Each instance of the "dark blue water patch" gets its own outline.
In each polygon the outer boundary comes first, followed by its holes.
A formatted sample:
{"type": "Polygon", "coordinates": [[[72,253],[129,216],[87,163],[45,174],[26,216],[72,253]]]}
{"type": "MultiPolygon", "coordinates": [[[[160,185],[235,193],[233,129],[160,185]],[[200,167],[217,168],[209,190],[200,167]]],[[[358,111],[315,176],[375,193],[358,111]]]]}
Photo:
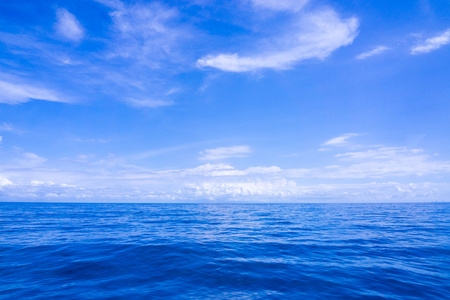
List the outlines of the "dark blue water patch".
{"type": "Polygon", "coordinates": [[[450,299],[450,204],[435,204],[276,204],[252,205],[222,204],[90,204],[0,203],[0,299],[302,299],[450,299]]]}

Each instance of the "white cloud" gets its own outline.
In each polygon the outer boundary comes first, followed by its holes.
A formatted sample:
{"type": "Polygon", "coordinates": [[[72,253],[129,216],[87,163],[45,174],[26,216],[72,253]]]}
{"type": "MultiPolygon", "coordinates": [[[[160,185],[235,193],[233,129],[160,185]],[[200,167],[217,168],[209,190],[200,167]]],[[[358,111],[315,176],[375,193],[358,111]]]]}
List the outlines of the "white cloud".
{"type": "Polygon", "coordinates": [[[169,8],[158,2],[144,3],[129,5],[119,1],[114,1],[96,0],[114,10],[110,14],[113,23],[114,37],[110,43],[111,47],[108,57],[110,58],[119,57],[136,60],[148,67],[159,68],[163,61],[178,61],[184,58],[178,53],[177,47],[180,42],[190,38],[191,34],[187,29],[177,25],[175,22],[180,15],[176,9],[169,8]]]}
{"type": "Polygon", "coordinates": [[[282,179],[274,180],[220,181],[209,181],[188,184],[178,189],[173,189],[169,192],[134,189],[122,189],[90,187],[88,188],[65,184],[58,184],[50,182],[37,181],[29,184],[17,185],[8,180],[3,181],[0,177],[0,188],[2,199],[21,199],[28,200],[49,198],[53,201],[78,201],[97,202],[101,201],[134,202],[161,202],[200,201],[209,200],[218,201],[273,202],[344,202],[413,201],[432,201],[444,199],[448,189],[445,185],[427,182],[420,183],[376,182],[357,184],[333,184],[299,185],[291,180],[282,179]]]}
{"type": "Polygon", "coordinates": [[[331,139],[322,144],[324,146],[344,146],[348,144],[348,140],[349,138],[354,136],[358,136],[360,134],[352,133],[348,133],[350,134],[345,134],[341,136],[331,139]]]}
{"type": "Polygon", "coordinates": [[[13,131],[13,129],[12,125],[7,123],[2,123],[4,124],[0,125],[0,131],[13,131]]]}
{"type": "Polygon", "coordinates": [[[174,102],[169,100],[165,100],[145,99],[140,99],[142,100],[134,99],[126,99],[125,102],[130,105],[134,107],[141,108],[154,108],[174,105],[174,102]]]}
{"type": "Polygon", "coordinates": [[[440,35],[427,39],[422,43],[416,46],[411,49],[411,54],[419,54],[428,53],[450,43],[450,29],[449,29],[440,35]]]}
{"type": "Polygon", "coordinates": [[[178,91],[179,93],[181,89],[179,88],[173,88],[169,89],[166,93],[165,91],[164,95],[167,96],[178,93],[178,91]]]}
{"type": "Polygon", "coordinates": [[[254,151],[248,146],[246,145],[240,145],[242,146],[221,147],[213,149],[207,149],[200,153],[202,156],[198,159],[203,160],[218,160],[235,157],[245,157],[250,153],[254,151]]]}
{"type": "Polygon", "coordinates": [[[48,101],[59,102],[69,102],[62,98],[53,91],[45,88],[39,87],[24,83],[15,83],[4,81],[0,79],[0,103],[13,104],[17,104],[29,101],[33,99],[48,101]]]}
{"type": "Polygon", "coordinates": [[[284,179],[277,179],[279,180],[261,181],[263,180],[237,182],[235,181],[228,182],[210,181],[197,184],[187,184],[186,187],[197,197],[231,197],[254,196],[267,196],[271,197],[276,196],[291,196],[296,194],[296,182],[284,179]]]}
{"type": "Polygon", "coordinates": [[[95,154],[80,154],[78,155],[72,159],[64,158],[64,160],[71,160],[75,162],[82,163],[88,163],[92,162],[93,159],[97,157],[96,156],[95,154]]]}
{"type": "Polygon", "coordinates": [[[448,192],[448,186],[441,184],[426,182],[421,183],[375,182],[355,184],[333,184],[299,185],[292,180],[280,179],[275,180],[217,181],[208,181],[187,184],[183,187],[166,191],[152,191],[136,189],[121,189],[98,187],[86,187],[35,180],[27,184],[17,185],[5,178],[0,178],[0,188],[2,199],[28,200],[49,198],[53,201],[68,201],[97,202],[101,201],[134,202],[159,202],[202,201],[209,200],[218,201],[273,202],[344,202],[415,201],[432,201],[445,199],[448,192]]]}
{"type": "Polygon", "coordinates": [[[108,142],[107,140],[100,138],[99,139],[93,138],[82,138],[76,137],[72,140],[74,141],[82,143],[100,143],[104,144],[108,142]]]}
{"type": "Polygon", "coordinates": [[[124,6],[122,2],[118,0],[93,0],[95,1],[111,8],[118,10],[123,10],[124,8],[124,6]]]}
{"type": "MultiPolygon", "coordinates": [[[[180,68],[185,68],[187,60],[191,69],[192,61],[180,46],[192,36],[188,22],[179,22],[179,11],[159,2],[127,4],[119,1],[103,1],[99,2],[108,6],[111,19],[109,26],[102,35],[95,38],[96,47],[81,52],[66,43],[50,43],[46,35],[32,34],[12,34],[0,32],[0,42],[7,44],[8,51],[42,67],[40,73],[51,74],[59,80],[48,82],[49,76],[43,76],[41,79],[44,84],[47,79],[48,85],[40,87],[32,81],[10,80],[10,76],[0,76],[0,80],[13,84],[15,91],[4,92],[5,87],[0,86],[0,103],[19,103],[29,101],[32,97],[53,101],[68,102],[66,95],[80,95],[76,99],[90,100],[104,97],[129,104],[135,107],[156,107],[172,105],[175,103],[170,99],[174,92],[173,76],[180,68]],[[57,93],[48,88],[64,86],[64,95],[59,87],[57,93]],[[158,73],[148,69],[165,69],[158,73]],[[127,102],[123,95],[131,99],[127,102]],[[98,96],[92,97],[93,91],[98,96]]],[[[80,42],[85,36],[85,31],[73,14],[62,8],[57,10],[57,20],[54,24],[55,36],[64,40],[80,42]]],[[[25,76],[27,71],[23,69],[25,76]]]]}
{"type": "Polygon", "coordinates": [[[281,11],[282,10],[288,10],[297,11],[302,9],[309,1],[310,0],[251,0],[251,1],[254,6],[263,8],[268,9],[281,11]]]}
{"type": "Polygon", "coordinates": [[[356,57],[356,59],[362,60],[373,56],[381,54],[389,50],[390,50],[390,48],[385,46],[378,46],[372,50],[362,53],[356,57]]]}
{"type": "MultiPolygon", "coordinates": [[[[436,200],[441,194],[446,192],[445,186],[426,182],[395,182],[383,177],[382,182],[350,183],[345,182],[313,184],[299,183],[295,181],[291,170],[283,170],[278,167],[252,167],[241,170],[227,164],[206,164],[192,169],[170,170],[154,170],[139,168],[121,163],[121,165],[102,165],[97,169],[82,164],[82,171],[66,172],[37,166],[26,169],[15,168],[11,170],[2,171],[0,165],[0,175],[17,179],[14,183],[5,177],[0,177],[0,190],[3,199],[14,198],[34,199],[57,198],[62,200],[97,201],[103,199],[110,201],[148,201],[152,202],[217,200],[234,201],[291,201],[295,202],[312,201],[324,202],[329,201],[381,201],[388,200],[399,201],[436,200]]],[[[318,176],[331,180],[347,178],[340,166],[318,169],[306,169],[303,179],[318,176]]],[[[366,160],[359,157],[384,157],[376,154],[365,155],[345,152],[342,157],[353,161],[366,160]]],[[[390,154],[395,159],[405,154],[390,154]]],[[[347,171],[355,167],[349,165],[347,171]]],[[[411,156],[418,152],[412,150],[411,156]]],[[[35,155],[27,155],[33,159],[35,155]]],[[[386,159],[378,158],[381,162],[386,159]]]]}
{"type": "Polygon", "coordinates": [[[143,152],[132,156],[133,160],[140,160],[145,158],[157,156],[180,151],[184,150],[201,145],[205,144],[203,143],[187,143],[189,144],[184,144],[176,146],[159,149],[156,149],[148,151],[143,152]]]}
{"type": "Polygon", "coordinates": [[[211,177],[232,176],[262,175],[273,175],[282,172],[280,168],[275,166],[269,167],[250,167],[244,170],[240,170],[236,169],[230,165],[226,164],[212,164],[208,163],[192,169],[188,169],[184,171],[181,171],[182,174],[190,176],[190,175],[199,176],[211,177]]]}
{"type": "Polygon", "coordinates": [[[212,176],[216,176],[221,173],[226,172],[231,172],[235,171],[234,167],[231,166],[227,164],[213,164],[207,163],[207,164],[199,166],[195,168],[187,169],[183,171],[180,171],[180,175],[181,174],[189,176],[208,176],[206,177],[212,176]]]}
{"type": "Polygon", "coordinates": [[[21,158],[17,159],[16,161],[21,167],[30,168],[36,167],[42,165],[43,163],[47,161],[47,159],[39,156],[37,154],[29,152],[27,152],[23,154],[21,158]]]}
{"type": "Polygon", "coordinates": [[[13,54],[22,56],[28,59],[37,60],[45,64],[46,67],[51,67],[51,65],[63,65],[70,66],[81,65],[85,57],[81,58],[81,57],[74,58],[73,53],[69,53],[65,47],[61,44],[44,42],[39,37],[25,34],[15,34],[0,32],[0,42],[7,44],[9,49],[13,54]]]}
{"type": "MultiPolygon", "coordinates": [[[[36,168],[18,172],[22,174],[28,173],[33,180],[50,181],[59,182],[51,178],[70,180],[85,178],[83,181],[91,183],[104,181],[107,185],[113,182],[120,182],[125,186],[148,186],[152,182],[157,185],[173,183],[178,185],[183,182],[207,180],[212,177],[221,182],[227,178],[240,181],[253,180],[277,180],[281,178],[331,179],[345,179],[380,178],[384,180],[395,177],[418,177],[437,174],[441,175],[450,173],[450,161],[436,160],[434,156],[427,155],[424,150],[404,147],[396,147],[372,146],[361,151],[345,152],[334,155],[335,161],[331,165],[306,168],[282,169],[276,166],[260,166],[238,169],[228,164],[221,163],[215,164],[209,163],[193,168],[183,169],[155,170],[143,168],[128,164],[125,159],[110,154],[105,158],[96,161],[92,160],[94,156],[80,156],[74,160],[70,160],[71,163],[80,163],[79,172],[64,172],[48,169],[43,169],[42,164],[47,160],[32,153],[24,153],[19,159],[15,159],[16,165],[8,165],[9,170],[19,167],[36,168]]],[[[212,156],[207,159],[219,159],[247,155],[251,150],[247,147],[236,146],[224,148],[208,149],[213,151],[202,154],[212,156]]],[[[2,173],[11,178],[17,176],[13,173],[2,173]]]]}
{"type": "Polygon", "coordinates": [[[398,177],[421,176],[450,173],[450,161],[440,161],[434,160],[421,149],[412,149],[405,147],[385,147],[381,146],[374,149],[367,149],[362,151],[342,153],[334,156],[340,160],[336,164],[325,167],[306,169],[308,168],[286,170],[285,176],[303,178],[325,178],[334,179],[357,178],[385,178],[398,177]]]}
{"type": "Polygon", "coordinates": [[[45,182],[47,181],[33,180],[30,183],[30,185],[35,186],[40,186],[44,185],[51,186],[55,185],[55,183],[51,181],[45,182]]]}
{"type": "Polygon", "coordinates": [[[276,166],[273,166],[269,167],[250,167],[246,169],[246,174],[273,174],[282,172],[282,169],[276,166]]]}
{"type": "Polygon", "coordinates": [[[431,199],[446,199],[442,195],[449,191],[442,184],[428,183],[430,182],[419,183],[377,182],[353,184],[333,184],[299,185],[292,180],[280,179],[267,181],[259,180],[239,182],[233,181],[223,182],[213,181],[209,181],[197,184],[190,184],[186,185],[187,190],[182,192],[184,195],[195,196],[196,199],[204,199],[232,201],[279,202],[356,202],[403,201],[434,201],[431,199]]]}
{"type": "Polygon", "coordinates": [[[196,65],[201,68],[206,67],[216,68],[224,71],[235,72],[247,72],[262,69],[286,69],[290,68],[295,64],[304,60],[316,58],[319,59],[324,59],[329,56],[332,52],[341,47],[351,44],[357,35],[358,23],[357,18],[341,19],[332,9],[327,9],[321,11],[302,15],[301,22],[292,26],[281,40],[279,35],[273,38],[274,47],[248,55],[228,54],[209,55],[198,60],[196,65]]]}
{"type": "Polygon", "coordinates": [[[81,41],[85,35],[85,30],[75,16],[64,8],[59,8],[56,12],[57,21],[54,25],[54,29],[59,36],[66,40],[77,42],[81,41]]]}
{"type": "MultiPolygon", "coordinates": [[[[0,176],[1,196],[30,198],[49,197],[56,197],[60,199],[74,199],[81,198],[87,201],[98,201],[97,198],[137,201],[185,201],[210,199],[215,200],[260,201],[319,201],[380,201],[384,200],[407,201],[449,199],[440,196],[450,194],[448,185],[427,182],[433,178],[445,183],[445,179],[450,175],[450,161],[438,160],[436,156],[429,155],[422,149],[402,147],[370,146],[366,147],[359,145],[358,150],[351,151],[347,150],[329,157],[334,160],[328,165],[303,168],[283,169],[277,166],[258,166],[243,168],[237,168],[227,163],[207,163],[193,168],[156,170],[132,165],[124,158],[109,154],[103,158],[92,155],[80,155],[73,160],[63,159],[48,163],[46,159],[30,152],[18,152],[18,158],[7,158],[7,165],[0,164],[0,176]],[[59,168],[50,168],[45,165],[57,165],[59,168]]],[[[209,149],[202,154],[218,158],[246,155],[252,151],[247,145],[209,149]]]]}
{"type": "Polygon", "coordinates": [[[411,149],[404,147],[379,147],[375,149],[370,149],[362,151],[343,153],[334,156],[349,159],[391,159],[395,158],[399,155],[407,154],[410,155],[418,155],[424,152],[423,149],[411,149]]]}
{"type": "Polygon", "coordinates": [[[9,179],[2,177],[0,177],[0,187],[11,185],[13,184],[9,179]]]}

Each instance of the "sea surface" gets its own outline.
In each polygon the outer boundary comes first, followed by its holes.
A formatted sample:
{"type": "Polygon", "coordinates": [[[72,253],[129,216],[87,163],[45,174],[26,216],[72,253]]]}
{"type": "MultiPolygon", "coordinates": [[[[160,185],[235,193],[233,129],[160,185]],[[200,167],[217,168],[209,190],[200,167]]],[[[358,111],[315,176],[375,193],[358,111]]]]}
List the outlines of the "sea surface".
{"type": "Polygon", "coordinates": [[[340,299],[450,299],[450,203],[404,204],[66,204],[44,203],[0,203],[0,299],[340,299]]]}

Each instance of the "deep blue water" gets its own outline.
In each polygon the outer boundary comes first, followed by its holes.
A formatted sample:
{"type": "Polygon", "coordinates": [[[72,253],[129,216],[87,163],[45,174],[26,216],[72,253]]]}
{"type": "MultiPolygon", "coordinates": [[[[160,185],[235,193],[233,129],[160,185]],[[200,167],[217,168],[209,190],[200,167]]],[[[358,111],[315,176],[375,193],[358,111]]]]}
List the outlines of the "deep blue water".
{"type": "Polygon", "coordinates": [[[94,204],[0,203],[0,299],[450,299],[450,204],[215,204],[94,204]]]}

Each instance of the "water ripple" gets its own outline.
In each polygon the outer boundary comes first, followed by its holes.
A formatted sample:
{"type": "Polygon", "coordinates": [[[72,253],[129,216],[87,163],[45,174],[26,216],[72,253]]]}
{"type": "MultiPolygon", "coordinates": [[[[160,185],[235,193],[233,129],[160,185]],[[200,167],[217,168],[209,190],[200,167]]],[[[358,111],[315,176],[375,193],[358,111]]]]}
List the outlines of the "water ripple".
{"type": "Polygon", "coordinates": [[[450,299],[450,204],[281,204],[277,205],[173,204],[35,204],[0,203],[0,299],[81,299],[115,299],[381,299],[450,299]]]}

